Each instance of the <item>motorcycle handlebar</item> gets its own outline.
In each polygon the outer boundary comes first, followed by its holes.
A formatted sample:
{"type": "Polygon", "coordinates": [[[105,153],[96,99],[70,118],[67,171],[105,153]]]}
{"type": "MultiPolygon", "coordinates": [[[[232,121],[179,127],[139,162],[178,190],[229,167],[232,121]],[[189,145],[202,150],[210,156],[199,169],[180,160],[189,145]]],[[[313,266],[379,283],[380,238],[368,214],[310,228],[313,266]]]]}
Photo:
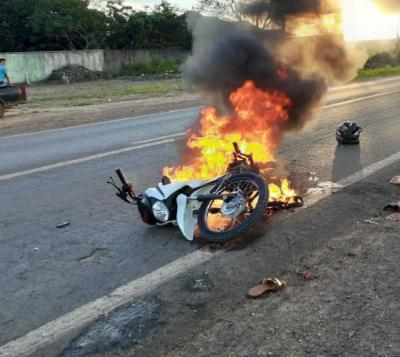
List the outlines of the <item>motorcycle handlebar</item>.
{"type": "Polygon", "coordinates": [[[125,177],[121,169],[118,168],[117,170],[116,168],[116,172],[120,180],[123,185],[127,185],[127,182],[125,177]]]}

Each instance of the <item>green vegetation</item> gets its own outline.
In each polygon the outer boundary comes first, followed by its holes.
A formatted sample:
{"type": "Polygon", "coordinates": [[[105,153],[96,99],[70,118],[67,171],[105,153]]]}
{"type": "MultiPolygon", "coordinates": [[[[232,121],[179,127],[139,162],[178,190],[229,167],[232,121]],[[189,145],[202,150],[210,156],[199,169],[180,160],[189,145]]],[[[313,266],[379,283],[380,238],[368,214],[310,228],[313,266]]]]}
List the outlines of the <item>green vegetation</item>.
{"type": "Polygon", "coordinates": [[[359,80],[383,76],[400,75],[400,66],[396,66],[394,67],[387,67],[371,69],[361,69],[358,73],[355,79],[355,80],[359,80]]]}
{"type": "Polygon", "coordinates": [[[164,82],[143,84],[125,88],[114,89],[114,90],[105,89],[101,91],[94,92],[94,96],[98,97],[115,96],[122,96],[142,94],[162,93],[167,92],[174,91],[182,91],[188,88],[184,83],[180,81],[174,82],[164,82]]]}
{"type": "Polygon", "coordinates": [[[359,70],[355,80],[359,80],[377,77],[400,75],[400,39],[398,39],[394,49],[390,51],[380,52],[371,56],[366,62],[363,67],[363,68],[359,70]]]}
{"type": "Polygon", "coordinates": [[[123,5],[123,0],[103,0],[104,7],[102,11],[89,7],[90,0],[0,0],[0,31],[1,35],[0,52],[54,50],[111,49],[145,49],[178,48],[191,49],[191,36],[186,23],[186,14],[181,14],[178,10],[165,0],[161,0],[160,5],[154,7],[153,11],[136,11],[132,7],[123,5]]]}
{"type": "Polygon", "coordinates": [[[162,60],[158,59],[148,63],[141,63],[129,65],[124,65],[117,74],[120,76],[139,76],[143,74],[147,75],[150,74],[176,73],[180,73],[180,68],[183,64],[183,60],[176,59],[162,60]]]}

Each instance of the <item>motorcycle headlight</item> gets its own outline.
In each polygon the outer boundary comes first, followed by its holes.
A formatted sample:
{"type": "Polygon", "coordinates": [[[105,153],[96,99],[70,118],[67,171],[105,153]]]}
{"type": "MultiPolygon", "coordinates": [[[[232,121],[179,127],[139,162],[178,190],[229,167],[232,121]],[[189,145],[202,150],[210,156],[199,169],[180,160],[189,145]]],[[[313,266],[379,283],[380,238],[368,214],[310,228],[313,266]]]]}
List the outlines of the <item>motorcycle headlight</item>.
{"type": "Polygon", "coordinates": [[[156,201],[158,202],[154,203],[152,207],[153,213],[156,219],[162,222],[167,222],[169,218],[169,211],[166,205],[161,201],[156,201]]]}

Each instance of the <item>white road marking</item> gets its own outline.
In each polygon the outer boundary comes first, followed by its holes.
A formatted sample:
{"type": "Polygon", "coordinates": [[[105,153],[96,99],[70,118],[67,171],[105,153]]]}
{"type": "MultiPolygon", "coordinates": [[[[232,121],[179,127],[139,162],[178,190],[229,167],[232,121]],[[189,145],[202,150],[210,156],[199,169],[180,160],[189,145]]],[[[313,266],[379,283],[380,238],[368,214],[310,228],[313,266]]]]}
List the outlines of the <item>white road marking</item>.
{"type": "MultiPolygon", "coordinates": [[[[183,137],[186,133],[176,133],[165,136],[132,143],[133,146],[130,146],[116,150],[92,155],[77,159],[69,160],[22,171],[0,176],[0,181],[3,181],[19,177],[51,170],[71,165],[77,164],[123,153],[160,145],[173,142],[177,139],[183,137]]],[[[400,92],[400,89],[396,90],[388,91],[354,99],[323,106],[321,109],[328,109],[361,101],[396,93],[400,92]]]]}
{"type": "Polygon", "coordinates": [[[393,76],[395,77],[391,77],[383,79],[376,80],[362,81],[357,83],[353,83],[342,85],[336,86],[329,88],[330,93],[331,92],[350,89],[360,87],[365,87],[367,86],[380,84],[389,82],[398,81],[400,82],[400,76],[393,76]]]}
{"type": "MultiPolygon", "coordinates": [[[[223,254],[223,250],[215,253],[210,253],[207,246],[192,253],[178,259],[144,276],[118,288],[108,295],[80,307],[32,331],[27,334],[0,347],[0,357],[20,357],[29,356],[65,337],[83,327],[88,325],[100,317],[131,301],[136,298],[150,292],[162,284],[167,282],[173,278],[200,264],[210,260],[217,255],[223,254]]],[[[365,168],[357,173],[337,182],[334,186],[336,191],[347,187],[400,160],[400,151],[388,157],[365,168]]],[[[303,209],[300,209],[295,212],[300,212],[305,209],[328,197],[332,194],[332,190],[327,189],[325,192],[312,194],[305,197],[306,204],[303,209]]]]}
{"type": "Polygon", "coordinates": [[[369,176],[374,173],[382,169],[391,165],[400,160],[400,151],[386,158],[371,165],[348,177],[338,181],[337,184],[342,185],[340,186],[346,187],[369,176]]]}
{"type": "Polygon", "coordinates": [[[379,93],[362,97],[357,98],[349,100],[331,104],[326,105],[321,108],[323,109],[328,109],[353,103],[370,99],[380,97],[391,94],[398,93],[400,92],[400,89],[395,89],[397,90],[386,91],[379,93]]]}
{"type": "Polygon", "coordinates": [[[356,173],[336,182],[337,183],[331,183],[330,188],[327,184],[325,189],[323,188],[318,192],[314,192],[306,197],[307,199],[303,207],[305,209],[315,204],[325,198],[330,196],[333,192],[337,192],[361,180],[366,178],[372,174],[399,161],[400,161],[400,151],[394,154],[365,168],[357,172],[356,173]]]}
{"type": "Polygon", "coordinates": [[[67,335],[79,327],[87,325],[103,315],[106,315],[116,308],[129,302],[134,298],[147,293],[151,291],[163,283],[192,268],[200,264],[209,260],[213,257],[220,254],[219,252],[212,253],[205,249],[200,249],[190,254],[180,258],[144,276],[118,288],[109,294],[105,296],[80,307],[30,332],[23,337],[0,347],[0,357],[18,357],[29,356],[56,341],[60,338],[67,335]]]}
{"type": "Polygon", "coordinates": [[[131,117],[127,117],[115,119],[108,120],[104,121],[78,125],[60,128],[51,129],[39,131],[20,134],[11,135],[7,136],[1,136],[0,139],[5,139],[25,136],[55,132],[76,129],[98,125],[102,125],[109,124],[126,121],[131,120],[135,120],[148,118],[161,115],[172,114],[182,112],[199,109],[202,107],[198,106],[196,107],[192,107],[181,109],[173,110],[169,111],[143,115],[131,117]]]}
{"type": "Polygon", "coordinates": [[[84,157],[56,163],[14,173],[4,175],[0,176],[0,181],[3,181],[19,177],[51,170],[67,166],[78,164],[85,162],[99,159],[114,155],[120,154],[137,150],[155,146],[173,142],[178,138],[183,137],[186,133],[178,133],[160,137],[156,139],[152,139],[134,142],[131,146],[115,150],[97,154],[91,155],[84,157]]]}

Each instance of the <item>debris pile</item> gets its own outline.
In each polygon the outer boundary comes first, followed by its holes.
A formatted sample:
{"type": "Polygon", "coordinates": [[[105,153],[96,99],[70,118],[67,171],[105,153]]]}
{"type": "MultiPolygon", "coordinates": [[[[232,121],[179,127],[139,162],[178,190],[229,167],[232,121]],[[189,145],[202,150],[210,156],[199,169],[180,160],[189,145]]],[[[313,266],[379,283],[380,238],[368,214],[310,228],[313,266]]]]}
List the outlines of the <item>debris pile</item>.
{"type": "Polygon", "coordinates": [[[399,60],[398,60],[388,52],[381,52],[369,58],[365,64],[363,68],[364,69],[368,70],[369,69],[375,69],[385,67],[392,67],[396,66],[400,64],[399,60]]]}
{"type": "Polygon", "coordinates": [[[110,77],[110,75],[106,73],[98,71],[92,71],[80,65],[68,65],[61,68],[52,71],[51,75],[47,78],[47,82],[65,83],[67,84],[71,83],[76,82],[88,81],[101,79],[110,77]]]}

